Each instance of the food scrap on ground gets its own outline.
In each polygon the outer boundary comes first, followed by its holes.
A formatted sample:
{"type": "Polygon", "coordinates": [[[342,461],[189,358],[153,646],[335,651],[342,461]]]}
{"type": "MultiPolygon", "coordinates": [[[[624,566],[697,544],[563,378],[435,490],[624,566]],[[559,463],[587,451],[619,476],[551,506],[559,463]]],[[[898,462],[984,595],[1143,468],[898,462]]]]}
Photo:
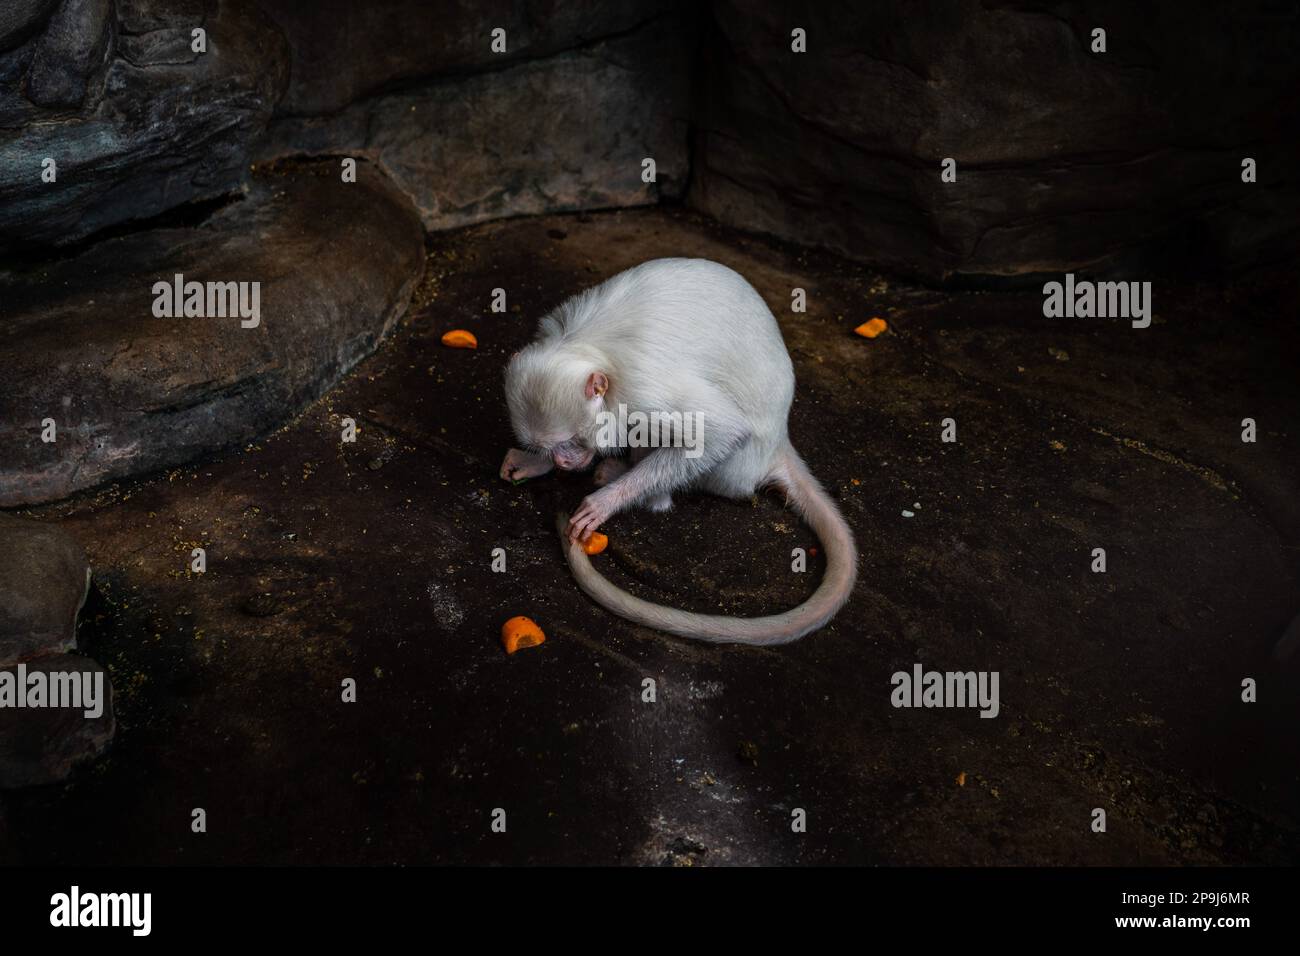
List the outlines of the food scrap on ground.
{"type": "Polygon", "coordinates": [[[461,329],[456,329],[447,332],[442,336],[441,341],[444,346],[455,348],[463,348],[476,349],[478,344],[475,336],[471,332],[461,329]]]}
{"type": "Polygon", "coordinates": [[[545,640],[545,635],[538,625],[531,619],[525,616],[517,616],[508,620],[502,625],[501,634],[502,643],[507,653],[512,654],[521,649],[541,645],[545,640]]]}
{"type": "Polygon", "coordinates": [[[857,334],[867,338],[874,338],[878,336],[887,329],[887,322],[883,319],[878,317],[874,317],[865,323],[859,326],[854,330],[857,334]]]}
{"type": "Polygon", "coordinates": [[[588,555],[595,555],[599,554],[605,550],[608,544],[608,536],[599,532],[593,532],[582,545],[584,552],[588,555]]]}

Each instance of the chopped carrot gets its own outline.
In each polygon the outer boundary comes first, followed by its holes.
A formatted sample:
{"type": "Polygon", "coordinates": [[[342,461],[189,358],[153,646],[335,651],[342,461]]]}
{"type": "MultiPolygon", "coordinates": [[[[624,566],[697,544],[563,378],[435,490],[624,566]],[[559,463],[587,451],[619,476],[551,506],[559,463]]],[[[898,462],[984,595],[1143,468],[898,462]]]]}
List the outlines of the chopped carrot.
{"type": "Polygon", "coordinates": [[[858,334],[867,338],[875,338],[887,329],[887,324],[885,320],[878,317],[874,317],[858,327],[854,331],[858,334]]]}
{"type": "Polygon", "coordinates": [[[510,619],[502,625],[501,634],[502,642],[508,654],[512,654],[521,649],[541,645],[545,640],[544,634],[538,625],[531,619],[525,616],[517,616],[510,619]]]}
{"type": "Polygon", "coordinates": [[[599,532],[593,532],[590,536],[583,544],[583,549],[587,555],[595,555],[599,554],[605,550],[608,544],[608,536],[599,532]]]}
{"type": "Polygon", "coordinates": [[[956,779],[957,785],[964,787],[966,780],[966,773],[964,772],[960,772],[956,779]]]}
{"type": "Polygon", "coordinates": [[[477,348],[477,339],[471,332],[462,329],[450,330],[442,336],[441,341],[443,345],[454,348],[466,348],[473,349],[477,348]]]}

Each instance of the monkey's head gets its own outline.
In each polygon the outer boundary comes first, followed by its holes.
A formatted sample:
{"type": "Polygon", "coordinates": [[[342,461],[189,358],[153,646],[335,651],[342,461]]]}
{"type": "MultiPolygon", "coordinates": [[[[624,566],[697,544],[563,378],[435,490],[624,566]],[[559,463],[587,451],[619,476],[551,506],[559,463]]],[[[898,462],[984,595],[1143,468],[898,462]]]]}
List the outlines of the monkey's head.
{"type": "Polygon", "coordinates": [[[605,408],[605,396],[609,389],[609,379],[592,357],[583,357],[536,343],[513,355],[506,372],[505,391],[513,429],[522,446],[536,453],[549,455],[557,468],[564,470],[580,470],[589,466],[594,458],[600,424],[598,416],[605,408]]]}

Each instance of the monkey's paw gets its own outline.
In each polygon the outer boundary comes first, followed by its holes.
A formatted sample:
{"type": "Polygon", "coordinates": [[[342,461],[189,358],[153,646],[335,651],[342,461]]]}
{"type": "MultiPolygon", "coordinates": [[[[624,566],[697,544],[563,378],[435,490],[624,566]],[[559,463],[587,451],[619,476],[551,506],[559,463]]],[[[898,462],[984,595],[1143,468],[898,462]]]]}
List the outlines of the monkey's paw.
{"type": "Polygon", "coordinates": [[[536,455],[517,449],[512,448],[507,452],[500,469],[500,477],[505,480],[516,482],[546,474],[553,469],[553,462],[549,457],[536,455]]]}
{"type": "Polygon", "coordinates": [[[613,511],[598,492],[585,498],[569,522],[568,535],[571,540],[578,542],[584,541],[606,521],[612,516],[613,511]]]}

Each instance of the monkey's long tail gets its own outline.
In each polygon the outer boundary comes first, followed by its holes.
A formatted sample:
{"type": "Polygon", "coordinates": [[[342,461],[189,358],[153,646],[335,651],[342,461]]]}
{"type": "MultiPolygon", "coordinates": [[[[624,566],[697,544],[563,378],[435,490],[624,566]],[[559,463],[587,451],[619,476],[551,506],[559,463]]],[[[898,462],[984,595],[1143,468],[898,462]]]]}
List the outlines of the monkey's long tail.
{"type": "Polygon", "coordinates": [[[603,607],[636,623],[692,639],[715,643],[736,643],[752,645],[775,645],[794,641],[825,625],[849,598],[857,576],[857,553],[852,533],[833,500],[826,493],[794,449],[788,443],[768,480],[785,491],[789,500],[822,542],[827,558],[826,573],[814,594],[800,606],[779,614],[755,618],[744,618],[699,614],[658,605],[629,594],[606,579],[593,566],[580,545],[567,539],[568,514],[559,514],[558,527],[567,562],[581,589],[603,607]]]}

